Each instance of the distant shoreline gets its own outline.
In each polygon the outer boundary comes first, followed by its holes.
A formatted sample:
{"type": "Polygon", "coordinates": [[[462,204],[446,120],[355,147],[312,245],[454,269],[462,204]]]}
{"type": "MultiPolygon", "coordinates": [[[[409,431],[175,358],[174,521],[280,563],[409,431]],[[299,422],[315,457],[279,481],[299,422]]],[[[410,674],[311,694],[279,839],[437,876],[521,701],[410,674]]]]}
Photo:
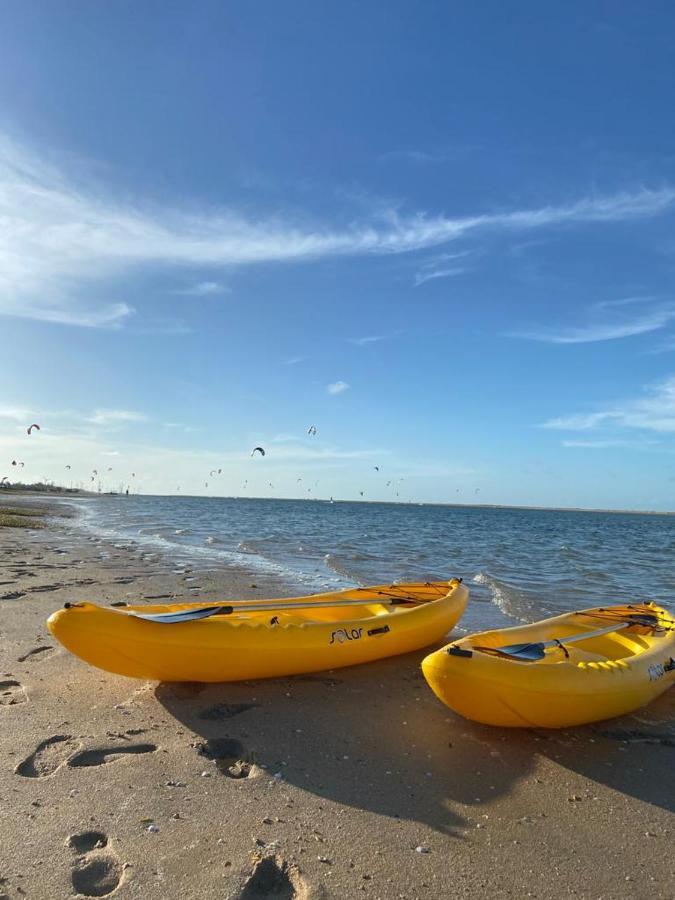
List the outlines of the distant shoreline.
{"type": "MultiPolygon", "coordinates": [[[[150,494],[135,493],[129,496],[151,498],[155,497],[188,499],[272,501],[303,503],[332,503],[336,504],[355,503],[367,505],[408,506],[427,506],[466,509],[518,510],[542,512],[565,512],[593,514],[660,516],[670,517],[675,516],[675,511],[574,507],[507,504],[435,502],[431,501],[406,501],[351,499],[337,499],[290,497],[264,497],[232,495],[150,494]]],[[[121,497],[126,495],[114,492],[101,493],[82,490],[44,491],[33,489],[19,489],[14,487],[0,491],[0,497],[17,495],[36,497],[44,496],[51,499],[62,498],[70,500],[121,497]]]]}

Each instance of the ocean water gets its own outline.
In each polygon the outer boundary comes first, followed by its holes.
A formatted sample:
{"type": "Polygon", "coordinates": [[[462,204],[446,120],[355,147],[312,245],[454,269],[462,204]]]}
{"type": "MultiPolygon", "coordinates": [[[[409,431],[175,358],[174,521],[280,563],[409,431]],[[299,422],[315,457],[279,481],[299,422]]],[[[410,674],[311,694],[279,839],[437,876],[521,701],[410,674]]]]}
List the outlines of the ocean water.
{"type": "Polygon", "coordinates": [[[462,623],[471,630],[534,620],[568,610],[603,604],[651,599],[675,609],[675,517],[657,515],[400,504],[216,498],[113,496],[74,501],[81,511],[76,527],[110,538],[138,542],[198,567],[235,565],[278,576],[280,581],[301,593],[386,582],[463,578],[471,590],[471,604],[462,623]]]}

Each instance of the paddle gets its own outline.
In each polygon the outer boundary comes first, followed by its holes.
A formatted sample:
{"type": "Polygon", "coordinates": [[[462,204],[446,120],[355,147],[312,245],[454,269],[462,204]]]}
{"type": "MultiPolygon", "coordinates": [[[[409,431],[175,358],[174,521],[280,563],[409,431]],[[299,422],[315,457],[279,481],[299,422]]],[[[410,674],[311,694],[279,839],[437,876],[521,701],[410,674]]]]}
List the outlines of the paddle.
{"type": "Polygon", "coordinates": [[[552,639],[547,641],[522,643],[494,648],[485,648],[477,647],[473,649],[491,652],[511,658],[527,661],[537,661],[545,658],[546,650],[555,647],[565,650],[564,645],[583,641],[606,634],[619,631],[635,625],[640,625],[648,627],[655,627],[659,624],[657,617],[649,614],[643,615],[638,614],[631,617],[629,621],[588,632],[559,639],[552,639]]]}
{"type": "Polygon", "coordinates": [[[154,613],[141,613],[136,611],[120,610],[123,614],[148,621],[169,624],[199,620],[217,615],[230,615],[237,612],[259,612],[353,606],[363,606],[373,603],[392,606],[410,602],[428,602],[426,601],[417,601],[413,598],[389,598],[373,600],[361,599],[356,600],[306,601],[268,601],[248,603],[243,607],[238,607],[233,604],[208,606],[183,610],[154,613]]]}

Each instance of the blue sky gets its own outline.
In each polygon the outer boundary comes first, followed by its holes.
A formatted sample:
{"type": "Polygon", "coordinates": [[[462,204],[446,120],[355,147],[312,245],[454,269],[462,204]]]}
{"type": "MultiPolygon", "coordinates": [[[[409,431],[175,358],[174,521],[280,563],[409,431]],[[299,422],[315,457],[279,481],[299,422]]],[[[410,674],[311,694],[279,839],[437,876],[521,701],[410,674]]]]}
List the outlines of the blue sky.
{"type": "Polygon", "coordinates": [[[675,128],[672,115],[675,15],[670,4],[606,3],[542,4],[369,2],[210,3],[160,2],[98,4],[24,1],[0,7],[0,325],[2,329],[0,444],[4,474],[34,478],[163,492],[357,498],[675,509],[675,128]],[[266,447],[266,458],[249,457],[254,445],[266,447]],[[43,429],[26,436],[31,420],[43,429]]]}

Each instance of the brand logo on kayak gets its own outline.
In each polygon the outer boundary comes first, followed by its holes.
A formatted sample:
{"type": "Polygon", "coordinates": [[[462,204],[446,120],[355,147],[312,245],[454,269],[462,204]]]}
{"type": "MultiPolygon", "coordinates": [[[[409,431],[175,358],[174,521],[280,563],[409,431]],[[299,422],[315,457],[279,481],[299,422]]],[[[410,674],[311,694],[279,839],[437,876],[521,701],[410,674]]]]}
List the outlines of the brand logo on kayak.
{"type": "Polygon", "coordinates": [[[349,630],[345,629],[339,629],[333,632],[332,633],[329,645],[331,645],[336,642],[341,644],[347,641],[357,640],[361,638],[363,629],[361,628],[353,628],[349,630]]]}
{"type": "Polygon", "coordinates": [[[648,667],[648,673],[650,681],[655,681],[659,679],[665,675],[667,670],[665,664],[654,664],[648,667]]]}

